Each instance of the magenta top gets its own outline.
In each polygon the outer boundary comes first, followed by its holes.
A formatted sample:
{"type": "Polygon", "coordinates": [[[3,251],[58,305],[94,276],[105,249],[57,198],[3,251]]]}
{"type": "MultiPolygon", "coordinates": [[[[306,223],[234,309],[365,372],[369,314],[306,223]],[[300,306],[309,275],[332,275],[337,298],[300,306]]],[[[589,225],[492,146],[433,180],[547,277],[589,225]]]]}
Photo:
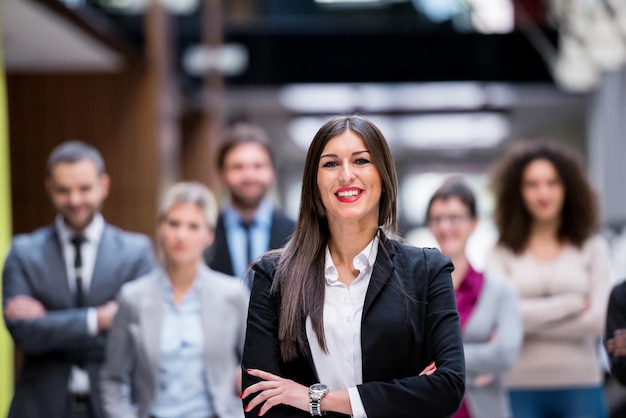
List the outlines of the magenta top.
{"type": "MultiPolygon", "coordinates": [[[[473,269],[473,267],[469,265],[468,271],[459,288],[455,290],[456,303],[460,318],[460,323],[462,330],[463,330],[475,307],[484,283],[484,275],[473,269]]],[[[452,418],[471,418],[466,400],[464,399],[460,408],[452,418]]]]}

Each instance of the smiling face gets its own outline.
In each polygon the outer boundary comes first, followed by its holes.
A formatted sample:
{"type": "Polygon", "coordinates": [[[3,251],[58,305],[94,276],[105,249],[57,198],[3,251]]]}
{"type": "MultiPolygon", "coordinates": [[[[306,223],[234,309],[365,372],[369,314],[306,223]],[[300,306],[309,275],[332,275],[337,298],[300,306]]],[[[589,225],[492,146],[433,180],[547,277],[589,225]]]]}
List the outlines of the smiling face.
{"type": "Polygon", "coordinates": [[[428,225],[432,233],[438,242],[441,252],[446,255],[454,259],[464,255],[467,242],[476,227],[476,219],[471,217],[469,208],[457,197],[453,196],[445,199],[435,199],[430,206],[428,217],[428,225]]]}
{"type": "Polygon", "coordinates": [[[371,161],[370,153],[361,137],[349,129],[341,134],[330,139],[325,146],[321,154],[317,175],[317,184],[326,215],[330,225],[334,223],[357,222],[369,226],[377,227],[379,207],[382,188],[381,178],[377,168],[371,161]]]}
{"type": "Polygon", "coordinates": [[[192,265],[201,262],[204,249],[212,243],[213,235],[206,223],[203,211],[196,205],[191,203],[180,203],[172,207],[160,222],[158,228],[158,235],[160,247],[164,255],[166,264],[179,266],[192,265]]]}
{"type": "Polygon", "coordinates": [[[66,224],[76,231],[82,231],[90,224],[94,217],[100,210],[103,202],[108,195],[109,187],[109,179],[107,175],[98,173],[95,163],[89,159],[84,159],[73,163],[58,163],[52,169],[49,176],[46,180],[46,188],[50,198],[57,211],[62,215],[66,224]]]}
{"type": "Polygon", "coordinates": [[[549,161],[545,159],[536,159],[528,164],[523,171],[521,185],[521,193],[526,208],[534,221],[543,222],[552,222],[560,219],[565,197],[565,189],[557,171],[554,165],[549,161]]]}
{"type": "Polygon", "coordinates": [[[263,145],[252,142],[246,142],[234,146],[227,154],[224,159],[224,164],[221,173],[221,179],[231,192],[232,201],[235,206],[241,209],[256,209],[263,199],[268,190],[272,185],[274,181],[274,170],[272,164],[271,158],[267,150],[263,145]]]}

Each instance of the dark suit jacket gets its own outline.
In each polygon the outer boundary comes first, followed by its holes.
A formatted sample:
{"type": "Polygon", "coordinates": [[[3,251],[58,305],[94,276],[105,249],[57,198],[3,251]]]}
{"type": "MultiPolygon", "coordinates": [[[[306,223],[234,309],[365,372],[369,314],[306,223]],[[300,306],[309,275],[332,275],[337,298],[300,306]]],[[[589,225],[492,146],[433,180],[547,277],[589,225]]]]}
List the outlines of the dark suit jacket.
{"type": "MultiPolygon", "coordinates": [[[[420,249],[382,238],[364,304],[361,336],[363,383],[357,387],[368,418],[403,418],[426,417],[431,418],[452,416],[459,407],[463,397],[465,372],[463,348],[458,315],[450,273],[453,269],[449,259],[433,249],[420,249]],[[417,376],[431,361],[435,361],[438,370],[431,376],[417,376]]],[[[293,380],[308,386],[318,381],[309,348],[296,359],[287,363],[280,359],[277,336],[281,295],[269,293],[274,274],[277,256],[266,256],[254,265],[254,276],[242,365],[244,372],[243,387],[247,387],[259,380],[244,371],[248,368],[264,370],[293,380]]],[[[310,413],[281,405],[272,408],[266,417],[308,417],[310,413]]],[[[254,418],[258,412],[256,408],[245,415],[254,418]]]]}
{"type": "MultiPolygon", "coordinates": [[[[626,280],[616,285],[612,290],[610,296],[606,321],[606,325],[605,340],[613,337],[615,330],[620,329],[626,329],[626,280]]],[[[609,355],[612,375],[623,385],[626,385],[626,357],[609,355]]]]}
{"type": "MultiPolygon", "coordinates": [[[[233,276],[234,272],[232,261],[228,244],[223,215],[220,213],[216,226],[214,243],[205,253],[205,260],[211,269],[233,276]]],[[[274,209],[271,224],[269,250],[278,249],[285,245],[288,240],[292,235],[295,223],[281,211],[274,209]]]]}
{"type": "MultiPolygon", "coordinates": [[[[55,226],[49,226],[28,234],[16,236],[4,265],[3,278],[3,303],[18,295],[27,295],[40,301],[47,310],[46,316],[30,321],[10,321],[5,318],[7,327],[15,343],[24,354],[23,365],[15,387],[15,391],[9,414],[9,418],[65,417],[68,401],[68,382],[71,366],[78,363],[84,364],[90,378],[91,391],[90,396],[98,418],[102,416],[99,386],[99,371],[104,355],[104,335],[90,336],[87,327],[87,308],[78,308],[69,287],[62,247],[55,226]]],[[[99,306],[115,298],[121,286],[126,282],[150,271],[154,264],[152,244],[146,236],[123,231],[106,223],[98,248],[96,261],[90,287],[85,299],[89,307],[99,306]]]]}

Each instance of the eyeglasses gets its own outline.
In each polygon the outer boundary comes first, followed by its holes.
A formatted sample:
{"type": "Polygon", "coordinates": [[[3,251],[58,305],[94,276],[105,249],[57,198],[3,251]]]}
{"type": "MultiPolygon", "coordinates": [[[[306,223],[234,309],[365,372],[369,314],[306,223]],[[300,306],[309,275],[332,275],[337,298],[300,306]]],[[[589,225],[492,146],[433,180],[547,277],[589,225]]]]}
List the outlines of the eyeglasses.
{"type": "Polygon", "coordinates": [[[452,225],[456,226],[462,223],[462,222],[471,218],[469,214],[464,214],[462,215],[458,214],[453,215],[437,216],[428,218],[428,226],[437,226],[441,225],[445,220],[452,225]]]}

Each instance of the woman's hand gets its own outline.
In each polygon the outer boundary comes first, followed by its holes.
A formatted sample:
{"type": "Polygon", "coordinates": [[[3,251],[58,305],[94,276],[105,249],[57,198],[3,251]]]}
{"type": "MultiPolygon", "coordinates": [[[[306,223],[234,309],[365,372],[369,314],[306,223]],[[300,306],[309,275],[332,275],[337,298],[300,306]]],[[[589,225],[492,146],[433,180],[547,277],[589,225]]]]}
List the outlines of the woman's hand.
{"type": "Polygon", "coordinates": [[[495,380],[495,376],[492,374],[481,374],[477,376],[476,377],[474,381],[474,386],[478,388],[481,388],[490,385],[495,380]]]}
{"type": "Polygon", "coordinates": [[[435,373],[437,369],[434,361],[433,361],[418,375],[420,376],[424,375],[429,376],[435,373]]]}
{"type": "Polygon", "coordinates": [[[246,398],[252,394],[259,392],[257,396],[250,401],[245,408],[246,413],[250,411],[262,403],[263,404],[259,412],[259,416],[263,415],[273,407],[282,404],[291,406],[309,412],[309,388],[291,380],[282,378],[273,374],[261,370],[253,369],[248,369],[247,373],[253,376],[263,379],[263,381],[254,384],[245,389],[241,395],[241,399],[246,398]]]}
{"type": "Polygon", "coordinates": [[[614,333],[613,337],[607,340],[606,344],[607,352],[614,356],[626,356],[626,329],[617,329],[614,333]]]}

